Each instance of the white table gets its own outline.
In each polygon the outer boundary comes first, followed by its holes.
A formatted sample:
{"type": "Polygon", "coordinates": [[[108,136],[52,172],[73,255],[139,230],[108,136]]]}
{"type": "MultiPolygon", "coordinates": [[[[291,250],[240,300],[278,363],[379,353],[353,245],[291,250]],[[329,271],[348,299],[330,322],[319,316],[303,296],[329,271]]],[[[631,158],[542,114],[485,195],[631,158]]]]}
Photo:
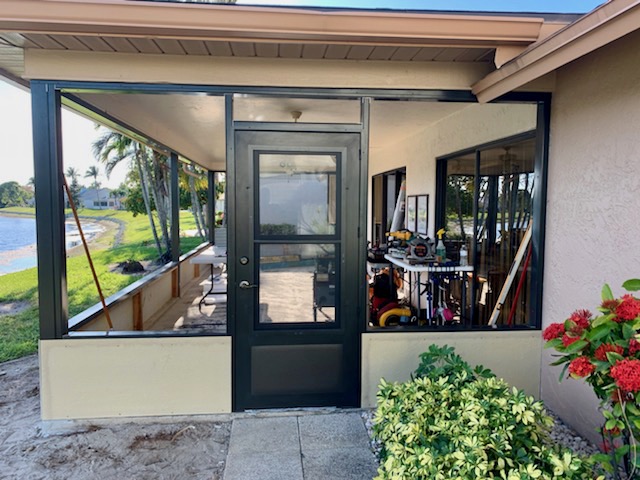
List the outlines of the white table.
{"type": "MultiPolygon", "coordinates": [[[[473,266],[447,265],[441,265],[433,262],[427,263],[411,263],[406,257],[400,258],[386,254],[385,257],[393,266],[401,268],[406,271],[416,274],[416,279],[418,287],[417,304],[418,315],[420,315],[421,309],[420,300],[421,294],[420,289],[421,281],[420,277],[422,273],[433,274],[452,274],[459,275],[466,272],[473,272],[473,266]]],[[[426,319],[431,326],[433,316],[432,313],[432,299],[433,292],[427,290],[427,298],[426,319]]],[[[466,279],[462,277],[461,300],[461,313],[466,311],[466,279]]],[[[389,277],[393,278],[393,274],[389,277]]]]}
{"type": "Polygon", "coordinates": [[[199,311],[201,312],[202,305],[205,303],[207,296],[213,293],[215,283],[214,270],[214,266],[221,266],[225,267],[227,263],[226,249],[225,249],[212,245],[190,259],[190,264],[201,264],[210,265],[211,271],[211,285],[209,291],[205,294],[203,296],[199,303],[199,311]]]}

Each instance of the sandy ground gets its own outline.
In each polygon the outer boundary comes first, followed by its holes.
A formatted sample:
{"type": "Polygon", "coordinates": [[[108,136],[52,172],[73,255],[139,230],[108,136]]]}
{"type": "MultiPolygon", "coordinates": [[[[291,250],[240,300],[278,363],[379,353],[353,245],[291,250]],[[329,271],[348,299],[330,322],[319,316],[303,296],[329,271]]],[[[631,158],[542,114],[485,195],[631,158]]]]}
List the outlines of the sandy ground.
{"type": "Polygon", "coordinates": [[[130,422],[124,420],[77,424],[64,429],[44,425],[39,417],[38,361],[35,355],[0,365],[0,477],[4,480],[40,479],[57,480],[116,479],[120,480],[195,479],[218,480],[222,478],[230,433],[230,422],[196,421],[170,423],[130,422]]]}

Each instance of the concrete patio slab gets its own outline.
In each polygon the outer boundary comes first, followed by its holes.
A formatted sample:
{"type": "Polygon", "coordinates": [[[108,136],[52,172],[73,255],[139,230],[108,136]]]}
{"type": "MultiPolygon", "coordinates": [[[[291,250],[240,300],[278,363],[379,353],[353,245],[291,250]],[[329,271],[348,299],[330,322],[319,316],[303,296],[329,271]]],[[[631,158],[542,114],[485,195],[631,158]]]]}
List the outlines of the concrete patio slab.
{"type": "Polygon", "coordinates": [[[252,416],[234,419],[232,426],[230,444],[223,480],[370,480],[376,475],[377,462],[369,446],[369,438],[360,413],[351,411],[324,413],[296,411],[289,414],[274,416],[252,416]]]}
{"type": "Polygon", "coordinates": [[[241,454],[245,453],[266,452],[290,452],[300,454],[300,444],[297,417],[293,416],[283,417],[234,419],[231,433],[230,452],[241,454]]]}
{"type": "Polygon", "coordinates": [[[362,419],[359,413],[352,413],[338,413],[326,415],[302,416],[298,419],[300,430],[300,438],[303,451],[310,449],[356,448],[354,447],[369,448],[369,439],[362,419]]]}
{"type": "Polygon", "coordinates": [[[227,459],[223,480],[304,480],[301,459],[299,452],[296,454],[290,451],[246,452],[241,453],[234,451],[230,448],[227,459]]]}
{"type": "Polygon", "coordinates": [[[304,480],[369,480],[376,476],[377,470],[377,462],[373,454],[369,448],[334,448],[332,449],[324,449],[304,450],[303,461],[304,480]]]}

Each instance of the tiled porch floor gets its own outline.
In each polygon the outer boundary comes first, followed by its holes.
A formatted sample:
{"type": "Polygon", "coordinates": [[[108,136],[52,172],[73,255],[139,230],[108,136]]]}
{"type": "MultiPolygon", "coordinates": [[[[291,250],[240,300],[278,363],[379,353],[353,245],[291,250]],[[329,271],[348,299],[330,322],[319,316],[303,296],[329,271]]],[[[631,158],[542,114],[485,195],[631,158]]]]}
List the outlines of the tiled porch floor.
{"type": "Polygon", "coordinates": [[[166,304],[166,309],[151,319],[147,330],[159,331],[193,329],[197,329],[208,333],[225,334],[227,313],[226,304],[203,305],[200,313],[198,305],[202,297],[202,287],[200,283],[208,277],[210,269],[206,268],[204,273],[200,277],[193,280],[183,289],[181,297],[173,299],[166,304]]]}
{"type": "MultiPolygon", "coordinates": [[[[328,286],[324,287],[327,292],[319,290],[315,295],[313,268],[288,268],[280,270],[271,270],[260,273],[260,286],[257,299],[260,305],[259,323],[302,323],[331,322],[335,321],[335,307],[331,304],[332,300],[327,300],[321,295],[328,295],[328,286]],[[314,295],[324,300],[324,306],[320,308],[314,306],[314,295]]],[[[147,323],[146,331],[164,331],[190,329],[197,329],[207,333],[226,334],[227,304],[203,304],[200,312],[198,306],[203,294],[201,283],[208,278],[210,268],[204,268],[205,272],[198,278],[191,281],[183,290],[181,296],[168,302],[164,309],[147,323]]],[[[327,281],[318,285],[328,285],[327,281]]],[[[215,274],[221,273],[218,269],[215,274]]]]}

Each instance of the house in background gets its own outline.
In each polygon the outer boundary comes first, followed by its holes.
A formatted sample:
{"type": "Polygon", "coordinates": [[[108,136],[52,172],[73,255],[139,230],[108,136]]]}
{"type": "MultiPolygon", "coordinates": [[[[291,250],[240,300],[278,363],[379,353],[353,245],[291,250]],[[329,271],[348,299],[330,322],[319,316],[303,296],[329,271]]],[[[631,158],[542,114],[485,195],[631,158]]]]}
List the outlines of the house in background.
{"type": "Polygon", "coordinates": [[[83,188],[80,191],[79,196],[80,204],[83,208],[92,209],[105,209],[118,210],[122,208],[121,197],[113,197],[113,191],[108,188],[83,188]]]}
{"type": "MultiPolygon", "coordinates": [[[[114,416],[215,413],[256,408],[323,405],[372,407],[379,379],[404,380],[415,367],[419,355],[430,343],[452,344],[463,357],[491,368],[511,383],[539,397],[584,435],[594,438],[599,416],[596,398],[583,383],[557,381],[558,373],[542,349],[541,328],[591,304],[605,281],[615,286],[638,274],[640,254],[633,241],[640,233],[636,196],[640,190],[637,129],[640,124],[640,1],[611,0],[587,15],[377,11],[373,10],[277,8],[114,0],[5,0],[0,17],[0,74],[32,91],[38,215],[39,272],[41,321],[42,417],[47,420],[114,416]],[[70,320],[65,309],[64,221],[59,111],[63,105],[171,156],[173,260],[164,268],[108,301],[114,327],[110,332],[100,305],[70,320]],[[469,243],[471,272],[457,277],[466,288],[459,326],[419,325],[380,328],[367,322],[367,241],[380,242],[391,223],[399,192],[404,191],[419,212],[414,225],[431,237],[443,226],[469,243]],[[214,191],[217,172],[226,172],[228,301],[223,330],[154,330],[150,319],[162,316],[163,306],[200,273],[188,256],[179,256],[177,173],[181,162],[193,162],[209,171],[209,192],[214,191]],[[521,269],[522,295],[510,297],[508,312],[490,326],[490,313],[517,250],[529,230],[531,255],[527,270],[521,269]]],[[[421,299],[414,282],[410,296],[421,299]]]]}

